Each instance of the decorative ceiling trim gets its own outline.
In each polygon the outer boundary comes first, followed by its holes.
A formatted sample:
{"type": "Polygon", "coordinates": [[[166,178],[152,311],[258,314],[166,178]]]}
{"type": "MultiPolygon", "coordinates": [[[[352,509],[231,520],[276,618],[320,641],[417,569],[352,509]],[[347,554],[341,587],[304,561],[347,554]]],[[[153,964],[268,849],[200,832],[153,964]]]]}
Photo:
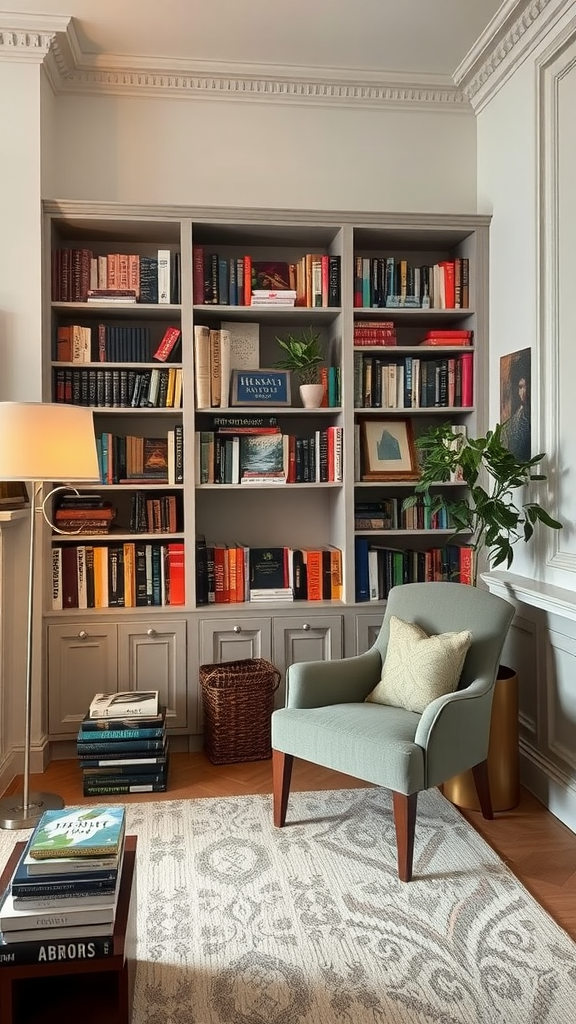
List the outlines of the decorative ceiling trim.
{"type": "Polygon", "coordinates": [[[506,0],[454,73],[453,81],[463,92],[477,114],[487,105],[518,67],[540,42],[544,36],[573,4],[573,0],[506,0]]]}
{"type": "Polygon", "coordinates": [[[65,33],[71,20],[67,17],[44,17],[40,15],[29,15],[0,14],[0,60],[27,63],[42,63],[49,52],[57,33],[65,33]]]}
{"type": "Polygon", "coordinates": [[[50,84],[56,94],[87,93],[182,98],[223,99],[228,101],[288,103],[373,108],[402,106],[402,110],[431,110],[470,113],[470,104],[460,88],[455,85],[450,76],[412,74],[404,75],[363,70],[176,60],[168,61],[109,54],[87,54],[81,50],[73,19],[32,16],[17,16],[0,14],[0,60],[6,55],[13,59],[42,61],[50,84]]]}

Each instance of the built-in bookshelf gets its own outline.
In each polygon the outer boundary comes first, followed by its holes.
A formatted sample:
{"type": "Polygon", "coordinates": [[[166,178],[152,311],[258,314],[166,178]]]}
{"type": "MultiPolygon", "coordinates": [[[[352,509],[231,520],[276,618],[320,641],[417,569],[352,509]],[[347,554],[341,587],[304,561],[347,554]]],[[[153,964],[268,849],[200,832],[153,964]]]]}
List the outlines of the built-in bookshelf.
{"type": "MultiPolygon", "coordinates": [[[[213,662],[225,649],[208,649],[206,640],[225,626],[238,640],[258,616],[258,648],[235,648],[231,657],[274,654],[278,623],[329,616],[341,639],[322,655],[330,657],[355,642],[354,616],[383,603],[390,582],[441,574],[464,579],[455,550],[447,551],[451,524],[429,517],[423,504],[407,514],[401,504],[418,477],[412,441],[430,424],[448,419],[472,433],[485,427],[486,302],[488,217],[143,208],[106,204],[46,202],[46,318],[44,386],[46,400],[72,402],[93,407],[102,481],[80,489],[115,510],[106,530],[46,536],[52,566],[82,567],[95,556],[109,587],[77,582],[72,602],[46,581],[44,604],[50,658],[50,628],[61,645],[67,623],[87,633],[99,623],[113,630],[114,658],[118,671],[120,634],[146,616],[146,635],[159,634],[176,615],[187,637],[200,636],[182,652],[185,693],[180,718],[192,730],[189,695],[197,659],[213,662]],[[238,377],[247,371],[273,375],[282,354],[277,338],[307,330],[316,332],[323,348],[325,396],[319,408],[304,408],[294,375],[277,404],[258,391],[253,404],[242,404],[247,393],[238,377]],[[250,601],[250,550],[283,551],[285,586],[250,601]],[[324,582],[312,591],[294,582],[310,552],[310,564],[323,566],[324,582]],[[358,579],[360,562],[369,562],[378,591],[358,579]],[[226,585],[208,584],[214,550],[226,585]],[[177,334],[162,360],[157,353],[177,334]],[[200,361],[199,343],[209,357],[200,361]]],[[[60,654],[53,663],[53,672],[63,670],[60,654]]]]}

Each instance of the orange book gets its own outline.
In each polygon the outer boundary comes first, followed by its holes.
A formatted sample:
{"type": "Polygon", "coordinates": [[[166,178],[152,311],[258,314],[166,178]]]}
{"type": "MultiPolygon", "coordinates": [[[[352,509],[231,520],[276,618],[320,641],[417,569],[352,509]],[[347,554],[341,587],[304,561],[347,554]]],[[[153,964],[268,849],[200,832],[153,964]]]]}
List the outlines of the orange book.
{"type": "Polygon", "coordinates": [[[71,337],[71,327],[62,325],[57,327],[57,360],[61,362],[70,362],[72,358],[71,337]]]}
{"type": "Polygon", "coordinates": [[[243,305],[247,306],[251,306],[252,280],[252,258],[248,255],[244,255],[244,288],[243,305]]]}
{"type": "Polygon", "coordinates": [[[307,585],[307,599],[311,601],[321,601],[323,598],[323,576],[322,553],[322,549],[304,549],[304,553],[306,565],[307,585]]]}
{"type": "Polygon", "coordinates": [[[443,268],[444,278],[444,286],[445,308],[455,308],[455,268],[454,261],[440,261],[439,266],[443,268]]]}
{"type": "Polygon", "coordinates": [[[185,603],[184,542],[170,542],[168,546],[169,601],[169,605],[184,605],[185,603]]]}
{"type": "Polygon", "coordinates": [[[125,607],[136,607],[135,577],[135,546],[133,542],[126,542],[123,546],[124,584],[124,603],[125,607]]]}

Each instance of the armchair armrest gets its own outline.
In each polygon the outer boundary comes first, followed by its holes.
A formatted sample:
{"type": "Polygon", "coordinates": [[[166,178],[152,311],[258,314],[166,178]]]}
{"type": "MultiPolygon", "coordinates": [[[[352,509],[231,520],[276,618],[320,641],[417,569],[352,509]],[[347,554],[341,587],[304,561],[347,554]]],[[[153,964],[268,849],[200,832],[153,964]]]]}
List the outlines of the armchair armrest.
{"type": "Polygon", "coordinates": [[[436,785],[473,766],[486,758],[488,748],[493,689],[485,678],[475,679],[466,689],[445,695],[431,702],[423,711],[415,736],[415,742],[426,750],[426,763],[427,769],[426,788],[436,785]]]}
{"type": "Polygon", "coordinates": [[[337,704],[363,701],[380,679],[381,671],[381,657],[379,651],[373,647],[367,652],[358,656],[333,661],[299,662],[289,667],[286,677],[286,707],[297,708],[309,708],[337,704]]]}

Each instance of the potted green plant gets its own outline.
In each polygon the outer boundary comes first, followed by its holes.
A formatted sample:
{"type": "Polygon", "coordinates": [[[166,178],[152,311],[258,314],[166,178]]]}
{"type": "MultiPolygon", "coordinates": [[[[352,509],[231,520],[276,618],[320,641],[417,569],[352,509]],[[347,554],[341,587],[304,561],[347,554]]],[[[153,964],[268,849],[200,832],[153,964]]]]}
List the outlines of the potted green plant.
{"type": "Polygon", "coordinates": [[[519,460],[503,443],[503,428],[499,423],[483,437],[468,438],[465,433],[454,433],[453,425],[445,423],[430,428],[417,438],[415,443],[421,459],[421,476],[414,488],[414,494],[404,500],[404,508],[414,506],[420,494],[425,494],[432,513],[445,508],[456,534],[466,534],[474,553],[474,584],[477,580],[478,565],[482,555],[493,568],[504,563],[510,569],[514,556],[514,544],[522,538],[526,543],[531,539],[537,522],[557,531],[563,527],[534,499],[519,503],[516,496],[519,489],[546,478],[544,474],[535,471],[545,457],[543,452],[526,461],[519,460]],[[452,497],[445,492],[431,491],[433,485],[458,478],[467,490],[452,497]]]}
{"type": "Polygon", "coordinates": [[[324,355],[320,339],[320,334],[309,327],[296,334],[290,332],[283,337],[276,336],[276,340],[284,353],[284,357],[275,364],[278,368],[294,372],[300,380],[300,393],[304,407],[311,408],[318,408],[321,404],[324,392],[324,386],[319,382],[320,367],[324,362],[324,355]]]}
{"type": "MultiPolygon", "coordinates": [[[[469,438],[450,424],[445,423],[425,431],[415,443],[421,457],[422,471],[413,496],[405,498],[404,507],[415,505],[418,494],[425,494],[432,510],[446,509],[456,534],[466,534],[473,551],[473,583],[477,582],[478,565],[482,555],[491,567],[505,564],[508,569],[514,560],[514,544],[519,540],[530,541],[537,523],[556,530],[563,528],[540,504],[532,500],[518,502],[516,495],[519,489],[547,478],[535,470],[545,457],[543,452],[526,461],[519,460],[503,443],[503,424],[498,424],[483,437],[469,438]],[[450,498],[446,493],[430,492],[432,485],[455,479],[466,486],[466,492],[450,498]]],[[[514,669],[500,665],[494,690],[488,757],[488,769],[493,809],[497,811],[507,810],[517,805],[520,793],[518,742],[518,678],[514,669]]],[[[442,787],[445,796],[458,806],[478,810],[479,804],[472,773],[467,771],[449,780],[442,787]]]]}

